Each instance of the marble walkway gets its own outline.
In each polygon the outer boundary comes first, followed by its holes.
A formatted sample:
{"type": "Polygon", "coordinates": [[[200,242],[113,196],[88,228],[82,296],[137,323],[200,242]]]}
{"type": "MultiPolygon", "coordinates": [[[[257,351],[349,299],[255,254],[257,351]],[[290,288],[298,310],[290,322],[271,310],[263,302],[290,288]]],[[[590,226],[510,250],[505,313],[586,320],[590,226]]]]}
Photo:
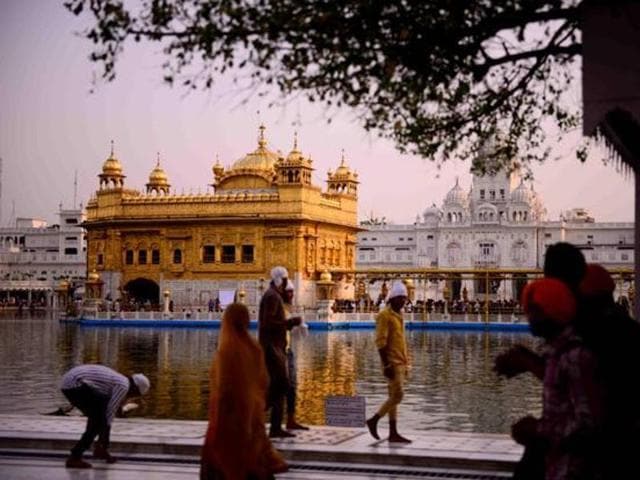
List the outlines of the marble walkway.
{"type": "MultiPolygon", "coordinates": [[[[289,473],[277,476],[282,479],[393,478],[447,478],[487,480],[509,478],[509,474],[523,450],[506,435],[440,432],[412,432],[406,429],[402,432],[414,441],[410,444],[399,445],[373,439],[365,428],[314,427],[308,431],[300,432],[295,438],[275,441],[276,447],[283,452],[292,467],[289,473]]],[[[110,466],[96,460],[92,471],[71,471],[64,468],[63,461],[69,449],[84,430],[84,418],[77,416],[61,417],[25,415],[0,415],[0,477],[10,479],[29,479],[34,478],[63,479],[178,479],[197,478],[199,449],[203,443],[206,421],[155,420],[138,418],[116,419],[112,431],[112,453],[120,459],[118,463],[110,466]]],[[[387,433],[381,423],[381,435],[387,433]]]]}

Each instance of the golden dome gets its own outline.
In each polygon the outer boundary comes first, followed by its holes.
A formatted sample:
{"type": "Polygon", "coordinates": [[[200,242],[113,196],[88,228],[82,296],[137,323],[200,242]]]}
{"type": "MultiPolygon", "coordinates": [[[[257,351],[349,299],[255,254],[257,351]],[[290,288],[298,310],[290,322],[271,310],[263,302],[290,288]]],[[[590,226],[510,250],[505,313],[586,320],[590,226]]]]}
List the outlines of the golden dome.
{"type": "Polygon", "coordinates": [[[357,182],[358,174],[350,169],[346,163],[343,149],[342,156],[340,165],[333,174],[330,170],[328,175],[331,179],[338,180],[348,180],[352,181],[357,182]]]}
{"type": "Polygon", "coordinates": [[[111,141],[111,152],[109,157],[105,161],[103,165],[102,170],[103,175],[110,176],[122,176],[122,167],[119,161],[114,154],[113,141],[111,141]]]}
{"type": "Polygon", "coordinates": [[[155,168],[151,172],[149,178],[149,185],[160,186],[168,185],[168,177],[164,170],[160,166],[160,159],[158,153],[157,163],[155,168]]]}
{"type": "Polygon", "coordinates": [[[414,285],[414,283],[412,279],[411,278],[407,278],[403,280],[403,282],[407,288],[412,288],[414,285]]]}
{"type": "Polygon", "coordinates": [[[96,270],[94,270],[88,274],[87,280],[91,282],[95,282],[101,279],[100,278],[100,277],[96,270]]]}
{"type": "Polygon", "coordinates": [[[245,169],[263,171],[273,171],[276,163],[278,162],[279,158],[278,154],[267,149],[266,146],[267,143],[264,137],[265,126],[261,124],[258,142],[258,147],[255,151],[248,154],[244,157],[237,161],[232,165],[231,170],[245,169]]]}
{"type": "Polygon", "coordinates": [[[212,168],[213,173],[215,177],[221,176],[224,172],[224,168],[220,163],[218,158],[216,154],[216,162],[212,168]]]}
{"type": "Polygon", "coordinates": [[[300,150],[298,150],[297,136],[297,132],[295,132],[294,135],[294,143],[293,148],[286,158],[286,162],[289,163],[297,163],[301,162],[305,160],[300,150]]]}

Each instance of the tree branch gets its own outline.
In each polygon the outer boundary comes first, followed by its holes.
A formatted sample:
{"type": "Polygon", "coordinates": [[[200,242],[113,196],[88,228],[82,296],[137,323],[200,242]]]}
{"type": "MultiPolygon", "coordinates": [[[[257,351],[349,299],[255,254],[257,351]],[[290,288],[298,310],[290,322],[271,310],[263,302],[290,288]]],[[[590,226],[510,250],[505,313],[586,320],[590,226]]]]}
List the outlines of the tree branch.
{"type": "Polygon", "coordinates": [[[582,43],[576,43],[566,46],[554,45],[550,45],[542,49],[525,51],[515,54],[511,54],[496,58],[491,58],[485,53],[482,54],[487,60],[483,63],[474,65],[472,68],[475,80],[479,80],[485,76],[489,69],[502,64],[515,62],[521,60],[531,58],[539,58],[554,55],[564,55],[573,56],[581,54],[582,50],[582,43]]]}

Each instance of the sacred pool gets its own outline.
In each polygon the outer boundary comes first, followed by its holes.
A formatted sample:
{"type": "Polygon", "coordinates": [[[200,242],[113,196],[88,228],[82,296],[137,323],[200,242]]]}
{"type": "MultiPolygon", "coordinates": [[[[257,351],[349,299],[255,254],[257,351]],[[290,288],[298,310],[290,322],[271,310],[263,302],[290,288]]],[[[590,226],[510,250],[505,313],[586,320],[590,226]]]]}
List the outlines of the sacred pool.
{"type": "MultiPolygon", "coordinates": [[[[81,363],[103,363],[124,373],[143,372],[149,376],[153,387],[143,406],[136,414],[148,418],[207,419],[208,371],[219,333],[217,329],[189,328],[90,327],[61,323],[51,316],[21,317],[5,314],[0,320],[0,382],[3,386],[3,394],[0,398],[0,414],[34,414],[51,412],[66,403],[58,388],[61,375],[71,366],[81,363]]],[[[537,342],[526,332],[446,331],[412,330],[406,333],[412,360],[412,367],[399,413],[399,421],[414,430],[498,433],[509,433],[511,422],[526,414],[539,414],[541,406],[541,384],[530,375],[508,380],[496,376],[492,369],[495,355],[518,342],[537,349],[537,342]]],[[[301,422],[313,425],[324,425],[324,398],[334,395],[357,395],[365,397],[368,416],[386,399],[386,385],[381,373],[372,329],[314,332],[295,342],[298,364],[298,417],[301,422]]]]}

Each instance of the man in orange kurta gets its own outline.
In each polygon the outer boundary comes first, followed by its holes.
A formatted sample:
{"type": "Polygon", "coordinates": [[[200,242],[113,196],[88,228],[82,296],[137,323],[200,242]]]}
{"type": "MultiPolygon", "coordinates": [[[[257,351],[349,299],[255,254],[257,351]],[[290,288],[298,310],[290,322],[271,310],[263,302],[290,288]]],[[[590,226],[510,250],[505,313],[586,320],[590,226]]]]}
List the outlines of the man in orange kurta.
{"type": "Polygon", "coordinates": [[[388,414],[390,430],[388,441],[395,443],[410,443],[411,441],[399,434],[397,430],[397,406],[403,398],[404,386],[409,362],[404,331],[404,323],[402,315],[402,309],[408,298],[406,286],[401,281],[396,281],[390,290],[387,306],[376,316],[376,343],[383,367],[383,373],[387,380],[389,396],[387,400],[380,408],[377,413],[366,422],[372,436],[376,439],[380,438],[377,431],[377,424],[381,417],[388,414]]]}

